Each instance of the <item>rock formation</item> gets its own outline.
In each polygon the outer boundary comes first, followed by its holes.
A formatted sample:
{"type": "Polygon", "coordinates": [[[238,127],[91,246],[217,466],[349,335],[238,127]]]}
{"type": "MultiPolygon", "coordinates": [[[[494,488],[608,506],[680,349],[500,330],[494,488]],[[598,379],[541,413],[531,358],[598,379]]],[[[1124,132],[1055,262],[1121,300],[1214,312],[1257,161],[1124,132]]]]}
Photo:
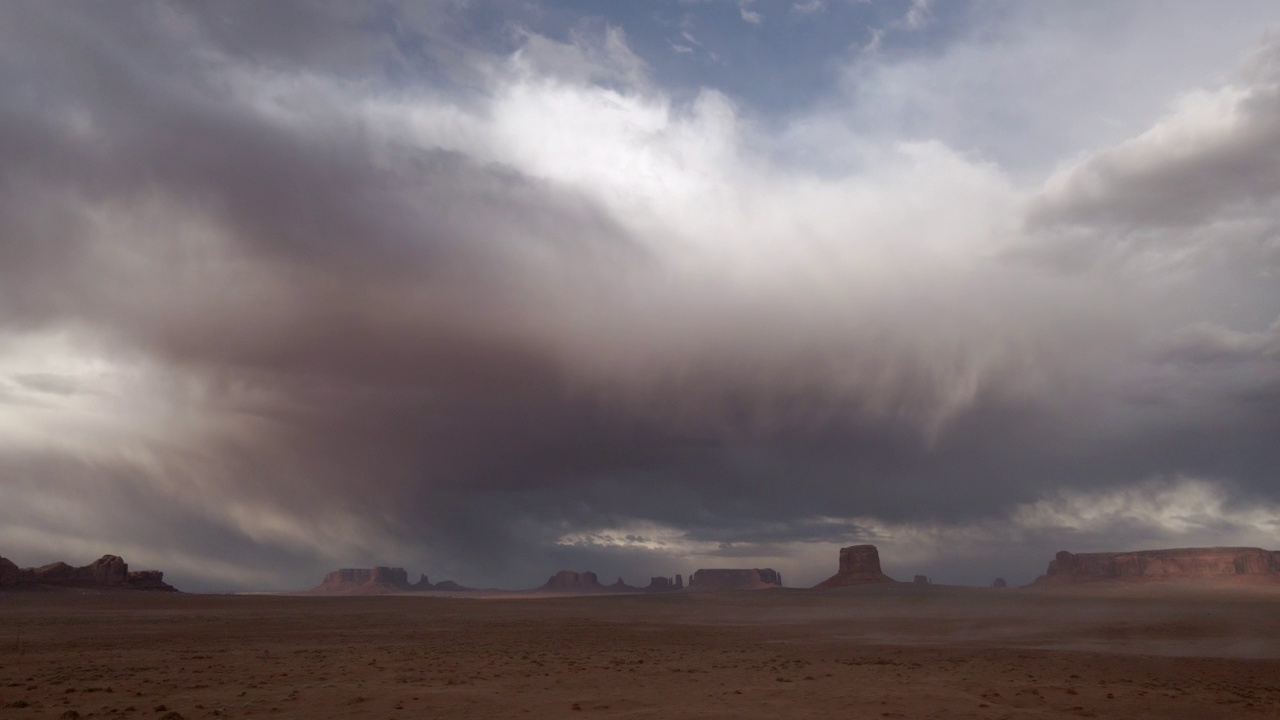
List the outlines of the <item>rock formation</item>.
{"type": "Polygon", "coordinates": [[[1074,554],[1067,551],[1060,551],[1049,564],[1046,574],[1035,581],[1035,585],[1060,585],[1109,580],[1115,581],[1148,582],[1191,580],[1231,580],[1250,579],[1280,582],[1280,553],[1256,548],[1217,547],[1213,548],[1189,548],[1127,552],[1074,554]]]}
{"type": "Polygon", "coordinates": [[[446,580],[432,586],[432,589],[439,591],[451,591],[455,592],[464,591],[472,591],[473,588],[463,586],[454,581],[446,580]]]}
{"type": "Polygon", "coordinates": [[[559,571],[548,580],[539,590],[547,592],[568,593],[591,593],[604,592],[609,589],[600,583],[596,573],[588,571],[584,572],[564,571],[559,571]]]}
{"type": "Polygon", "coordinates": [[[12,587],[17,585],[22,570],[14,563],[6,558],[0,557],[0,588],[12,587]]]}
{"type": "Polygon", "coordinates": [[[661,577],[652,577],[648,586],[643,589],[646,592],[671,592],[678,591],[683,589],[683,580],[681,575],[677,575],[673,578],[661,577]]]}
{"type": "Polygon", "coordinates": [[[929,578],[925,575],[920,575],[918,574],[914,576],[913,581],[914,584],[926,585],[930,584],[929,578]]]}
{"type": "Polygon", "coordinates": [[[326,575],[321,584],[311,591],[323,594],[390,594],[410,591],[407,573],[403,568],[379,566],[372,568],[346,568],[337,570],[326,575]]]}
{"type": "Polygon", "coordinates": [[[868,544],[847,547],[840,549],[839,566],[837,574],[817,585],[814,589],[825,589],[857,585],[888,583],[897,582],[882,572],[877,547],[868,544]]]}
{"type": "Polygon", "coordinates": [[[0,589],[48,587],[83,588],[109,588],[170,591],[176,592],[175,588],[163,582],[163,573],[155,570],[130,572],[127,563],[119,556],[106,555],[85,567],[74,567],[62,562],[57,562],[37,568],[20,568],[14,563],[0,556],[0,589]]]}
{"type": "Polygon", "coordinates": [[[765,589],[782,587],[782,580],[780,574],[771,568],[755,569],[699,569],[690,577],[688,587],[689,591],[707,591],[745,589],[765,589]]]}
{"type": "Polygon", "coordinates": [[[1003,578],[996,578],[992,583],[991,587],[999,589],[1000,588],[1007,588],[1007,581],[1003,578]]]}
{"type": "Polygon", "coordinates": [[[337,570],[326,575],[321,584],[309,592],[317,594],[372,595],[427,591],[465,591],[470,589],[451,581],[445,581],[433,586],[429,581],[427,575],[422,574],[417,582],[409,584],[407,572],[403,568],[379,566],[372,568],[349,568],[337,570]]]}

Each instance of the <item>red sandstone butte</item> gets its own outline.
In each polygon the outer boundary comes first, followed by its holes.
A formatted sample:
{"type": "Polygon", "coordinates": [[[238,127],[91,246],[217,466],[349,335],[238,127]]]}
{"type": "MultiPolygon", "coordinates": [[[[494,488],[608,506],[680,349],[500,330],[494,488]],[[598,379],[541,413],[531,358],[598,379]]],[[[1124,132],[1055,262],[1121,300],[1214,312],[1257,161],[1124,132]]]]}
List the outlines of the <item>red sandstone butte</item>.
{"type": "Polygon", "coordinates": [[[37,568],[18,568],[16,564],[0,556],[0,589],[20,589],[44,587],[94,589],[114,588],[119,589],[152,590],[176,592],[174,588],[163,581],[163,572],[153,570],[130,572],[127,563],[119,556],[105,555],[89,565],[81,567],[74,567],[62,562],[57,562],[37,568]]]}
{"type": "Polygon", "coordinates": [[[782,579],[778,572],[770,568],[753,568],[749,569],[699,569],[689,578],[688,591],[699,591],[738,590],[742,589],[753,590],[777,588],[782,586],[782,579]]]}
{"type": "Polygon", "coordinates": [[[1067,551],[1060,551],[1049,564],[1046,574],[1036,579],[1035,585],[1061,585],[1105,581],[1152,582],[1204,581],[1229,583],[1248,582],[1280,582],[1280,553],[1256,548],[1215,547],[1170,549],[1127,552],[1074,554],[1067,551]]]}
{"type": "Polygon", "coordinates": [[[881,571],[879,555],[876,546],[867,544],[845,547],[840,550],[838,573],[815,586],[815,589],[825,589],[849,586],[890,583],[897,582],[881,571]]]}

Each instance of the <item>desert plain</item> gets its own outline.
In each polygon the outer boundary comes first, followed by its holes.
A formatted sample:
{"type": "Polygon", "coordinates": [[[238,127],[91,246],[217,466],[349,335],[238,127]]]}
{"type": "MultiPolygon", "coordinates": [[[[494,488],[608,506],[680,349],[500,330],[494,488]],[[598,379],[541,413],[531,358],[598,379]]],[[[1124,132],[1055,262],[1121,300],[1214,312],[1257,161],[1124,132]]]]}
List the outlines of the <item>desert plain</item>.
{"type": "Polygon", "coordinates": [[[1058,588],[983,589],[899,584],[819,592],[790,590],[616,596],[467,598],[440,596],[331,597],[147,593],[130,591],[18,592],[0,594],[0,716],[7,720],[34,718],[384,718],[617,717],[640,718],[1280,718],[1280,594],[1274,586],[1235,587],[1099,584],[1058,588]]]}

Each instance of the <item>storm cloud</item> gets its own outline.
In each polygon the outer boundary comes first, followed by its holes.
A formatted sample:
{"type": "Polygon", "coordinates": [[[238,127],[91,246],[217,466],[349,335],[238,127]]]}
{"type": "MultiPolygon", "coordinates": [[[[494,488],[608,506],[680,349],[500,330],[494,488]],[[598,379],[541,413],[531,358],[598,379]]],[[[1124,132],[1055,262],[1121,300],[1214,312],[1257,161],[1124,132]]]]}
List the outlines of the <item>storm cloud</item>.
{"type": "MultiPolygon", "coordinates": [[[[788,106],[672,64],[706,62],[717,38],[697,13],[734,11],[733,3],[655,8],[655,22],[476,3],[197,3],[144,1],[105,4],[9,3],[0,17],[0,552],[25,564],[117,552],[193,588],[302,588],[336,565],[398,564],[472,585],[531,586],[564,566],[632,580],[728,563],[771,564],[799,584],[828,575],[839,544],[878,542],[889,573],[956,582],[1030,579],[1054,550],[1239,543],[1279,547],[1274,513],[1280,501],[1280,35],[1225,28],[1200,66],[1152,82],[1170,95],[1116,106],[1129,133],[1080,136],[1081,105],[1015,122],[979,110],[1035,105],[1019,72],[1046,20],[985,2],[922,15],[912,2],[881,5],[823,61],[840,67],[819,97],[788,106]],[[930,92],[938,66],[990,94],[961,101],[930,92]],[[997,62],[1009,64],[1006,86],[989,82],[997,62]],[[665,32],[696,51],[671,53],[665,32]]],[[[1200,11],[1133,7],[1111,11],[1123,41],[1139,49],[1200,11]]],[[[860,8],[773,13],[760,2],[745,27],[776,53],[819,14],[860,8]]],[[[1059,46],[1087,48],[1093,17],[1060,26],[1059,46]]],[[[1274,10],[1242,4],[1255,29],[1277,21],[1274,10]]],[[[1060,80],[1081,95],[1090,62],[1060,80]]]]}

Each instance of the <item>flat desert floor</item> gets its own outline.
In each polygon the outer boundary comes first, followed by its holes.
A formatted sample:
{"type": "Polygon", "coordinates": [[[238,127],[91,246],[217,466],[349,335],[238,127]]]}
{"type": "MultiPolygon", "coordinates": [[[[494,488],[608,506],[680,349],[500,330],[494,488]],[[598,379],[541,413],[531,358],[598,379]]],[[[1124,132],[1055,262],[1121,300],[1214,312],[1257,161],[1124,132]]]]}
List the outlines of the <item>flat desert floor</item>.
{"type": "Polygon", "coordinates": [[[410,596],[360,598],[31,592],[0,594],[0,718],[418,718],[582,717],[677,718],[1280,718],[1280,594],[1273,590],[1134,587],[989,590],[904,585],[816,593],[786,590],[737,593],[487,600],[410,596]]]}

